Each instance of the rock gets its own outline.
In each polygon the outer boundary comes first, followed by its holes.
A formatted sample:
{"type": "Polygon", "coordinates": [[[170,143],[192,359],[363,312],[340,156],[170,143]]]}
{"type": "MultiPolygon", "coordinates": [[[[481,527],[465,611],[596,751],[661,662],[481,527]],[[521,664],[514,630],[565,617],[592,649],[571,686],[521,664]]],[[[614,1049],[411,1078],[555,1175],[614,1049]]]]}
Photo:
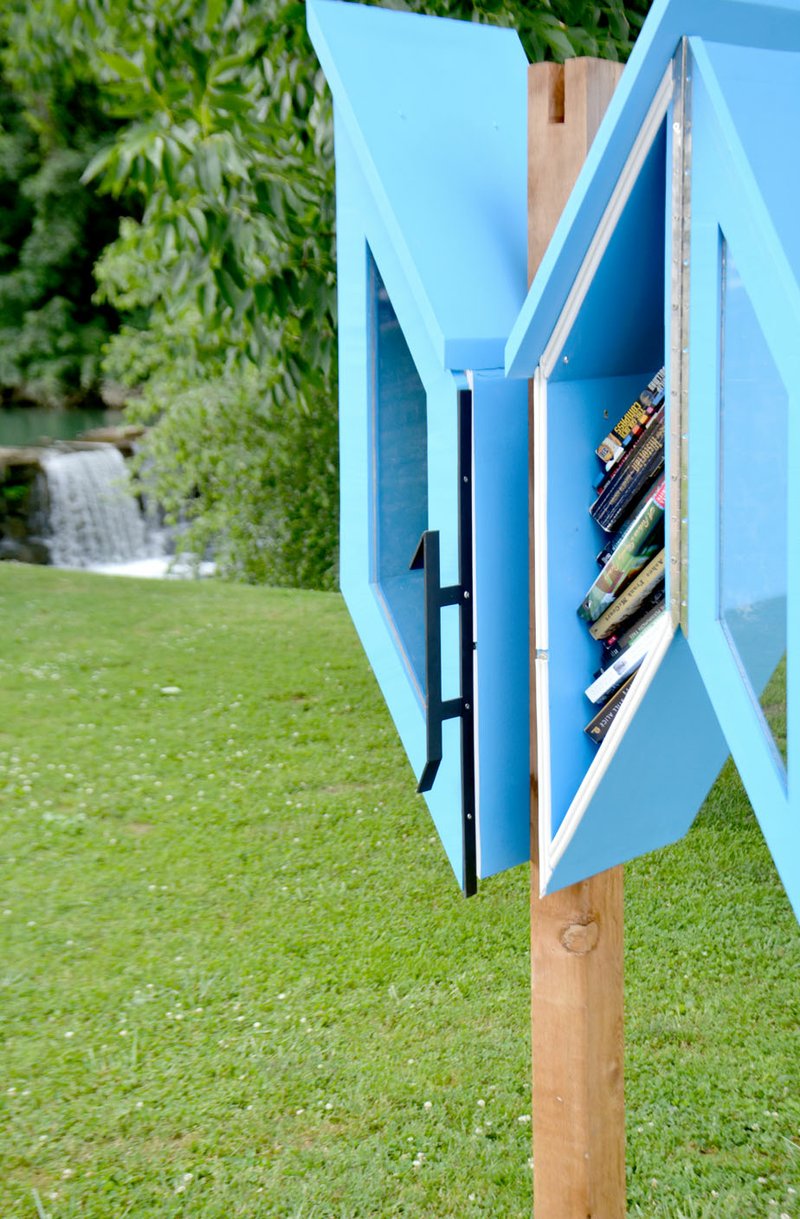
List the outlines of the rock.
{"type": "Polygon", "coordinates": [[[23,447],[0,447],[0,482],[6,472],[13,469],[16,475],[19,470],[26,467],[30,468],[32,476],[41,466],[41,460],[42,450],[33,446],[23,447]]]}
{"type": "Polygon", "coordinates": [[[131,456],[134,451],[136,441],[144,435],[146,429],[139,425],[120,425],[94,428],[81,433],[77,439],[81,442],[113,444],[125,456],[131,456]]]}
{"type": "Polygon", "coordinates": [[[112,409],[123,409],[130,400],[141,396],[142,392],[140,388],[129,388],[117,382],[107,380],[101,383],[100,394],[103,404],[112,409]]]}
{"type": "Polygon", "coordinates": [[[49,549],[46,544],[40,540],[30,539],[26,541],[16,540],[9,537],[3,537],[0,541],[0,561],[11,561],[29,564],[42,565],[49,565],[50,561],[49,549]]]}

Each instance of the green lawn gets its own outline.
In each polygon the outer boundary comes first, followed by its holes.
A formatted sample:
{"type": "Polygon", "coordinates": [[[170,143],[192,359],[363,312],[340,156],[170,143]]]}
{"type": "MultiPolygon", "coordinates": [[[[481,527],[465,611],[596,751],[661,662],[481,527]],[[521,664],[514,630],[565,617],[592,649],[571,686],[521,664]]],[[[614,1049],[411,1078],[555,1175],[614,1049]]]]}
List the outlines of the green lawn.
{"type": "MultiPolygon", "coordinates": [[[[0,727],[0,806],[4,851],[0,899],[3,1048],[0,1099],[0,1217],[354,1219],[523,1218],[531,1213],[527,876],[525,868],[487,881],[469,903],[461,899],[339,597],[227,586],[146,583],[0,565],[2,723],[0,727]]],[[[800,934],[735,774],[727,769],[686,842],[627,868],[627,1070],[629,1214],[668,1219],[800,1219],[800,934]]]]}

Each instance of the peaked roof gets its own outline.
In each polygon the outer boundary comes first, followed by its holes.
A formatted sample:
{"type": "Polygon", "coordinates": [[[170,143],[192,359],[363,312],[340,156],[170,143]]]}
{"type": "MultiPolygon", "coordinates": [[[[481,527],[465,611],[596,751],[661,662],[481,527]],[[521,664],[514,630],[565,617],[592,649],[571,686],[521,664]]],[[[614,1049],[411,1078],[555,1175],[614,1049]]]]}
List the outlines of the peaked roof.
{"type": "Polygon", "coordinates": [[[524,299],[527,284],[526,58],[515,31],[466,22],[424,16],[334,0],[308,0],[308,30],[334,96],[337,120],[345,125],[382,222],[399,255],[424,326],[444,367],[453,369],[502,367],[505,341],[524,299]]]}
{"type": "Polygon", "coordinates": [[[558,320],[652,102],[682,36],[696,36],[721,43],[775,50],[800,50],[800,0],[655,0],[519,315],[511,331],[506,349],[505,368],[509,376],[526,377],[531,376],[558,320]]]}

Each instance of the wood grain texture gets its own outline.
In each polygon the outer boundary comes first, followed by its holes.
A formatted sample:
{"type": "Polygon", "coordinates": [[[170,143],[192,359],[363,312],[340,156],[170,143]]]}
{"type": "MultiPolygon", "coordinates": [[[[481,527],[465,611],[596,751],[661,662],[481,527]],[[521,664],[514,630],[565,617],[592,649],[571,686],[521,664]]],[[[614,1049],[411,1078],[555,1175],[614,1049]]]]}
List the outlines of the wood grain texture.
{"type": "Polygon", "coordinates": [[[622,71],[622,64],[583,57],[569,60],[564,64],[547,63],[532,65],[529,71],[529,282],[533,279],[622,71]]]}
{"type": "MultiPolygon", "coordinates": [[[[531,930],[533,1087],[534,1219],[624,1219],[626,1208],[624,1124],[623,929],[623,871],[619,867],[541,899],[539,895],[536,738],[534,668],[533,519],[530,523],[531,623],[531,825],[532,853],[531,930]]],[[[529,68],[529,276],[532,280],[618,80],[622,66],[592,59],[575,59],[563,65],[541,64],[529,68]]],[[[529,467],[530,505],[534,505],[532,448],[529,467]]],[[[529,436],[533,438],[532,397],[529,436]]]]}

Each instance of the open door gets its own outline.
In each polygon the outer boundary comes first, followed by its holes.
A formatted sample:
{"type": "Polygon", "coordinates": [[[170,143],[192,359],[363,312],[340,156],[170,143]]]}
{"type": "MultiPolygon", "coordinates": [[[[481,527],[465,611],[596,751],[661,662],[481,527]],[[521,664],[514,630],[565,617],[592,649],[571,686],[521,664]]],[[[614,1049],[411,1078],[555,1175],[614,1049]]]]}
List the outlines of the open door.
{"type": "Polygon", "coordinates": [[[692,41],[694,72],[690,345],[705,357],[690,362],[689,473],[691,499],[688,590],[691,646],[732,754],[795,910],[800,914],[800,802],[796,780],[800,605],[800,292],[800,246],[794,201],[800,180],[797,161],[790,153],[800,121],[800,54],[692,41]]]}
{"type": "Polygon", "coordinates": [[[684,68],[682,54],[661,83],[534,378],[534,472],[536,707],[541,879],[543,892],[560,888],[679,838],[687,832],[728,751],[682,628],[680,530],[682,507],[679,421],[683,392],[680,363],[680,310],[674,310],[673,244],[680,242],[680,215],[673,221],[673,181],[684,150],[675,133],[682,123],[684,68]],[[654,614],[647,653],[599,747],[584,730],[595,709],[586,697],[601,661],[601,647],[576,612],[598,572],[598,558],[610,541],[589,512],[598,471],[597,446],[663,366],[666,378],[663,408],[665,509],[660,559],[665,580],[663,612],[654,614]]]}

